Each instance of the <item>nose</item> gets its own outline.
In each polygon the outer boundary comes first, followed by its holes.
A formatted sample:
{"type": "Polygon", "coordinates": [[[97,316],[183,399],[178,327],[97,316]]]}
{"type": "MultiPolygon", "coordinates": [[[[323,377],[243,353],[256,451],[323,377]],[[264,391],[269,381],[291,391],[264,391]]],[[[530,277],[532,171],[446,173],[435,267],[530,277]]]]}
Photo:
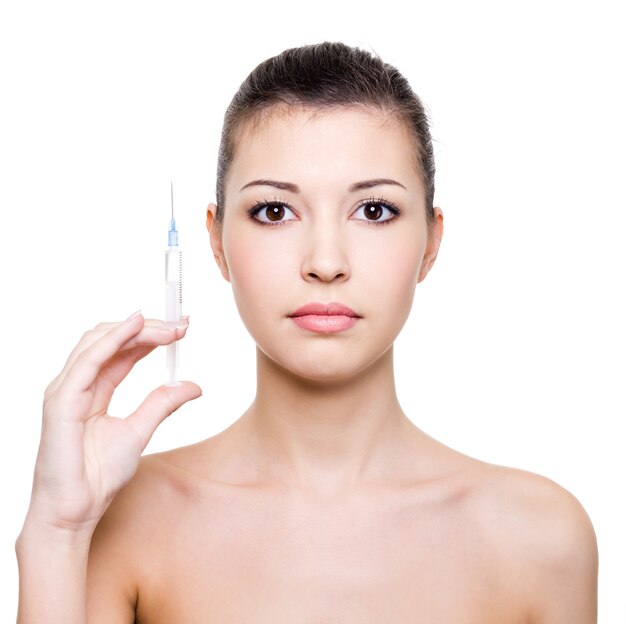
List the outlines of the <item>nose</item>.
{"type": "Polygon", "coordinates": [[[303,253],[301,271],[303,279],[308,281],[317,279],[326,282],[343,281],[349,278],[350,272],[346,245],[338,224],[331,225],[327,222],[319,222],[306,234],[306,239],[303,243],[303,253]]]}

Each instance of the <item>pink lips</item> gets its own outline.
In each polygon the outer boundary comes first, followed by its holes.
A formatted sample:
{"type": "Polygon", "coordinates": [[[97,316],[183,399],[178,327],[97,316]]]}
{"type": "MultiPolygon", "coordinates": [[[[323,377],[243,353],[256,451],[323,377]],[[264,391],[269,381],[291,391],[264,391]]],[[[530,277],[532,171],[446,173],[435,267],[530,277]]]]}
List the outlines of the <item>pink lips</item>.
{"type": "Polygon", "coordinates": [[[299,308],[289,316],[291,317],[296,324],[302,328],[322,333],[328,333],[340,331],[347,329],[353,326],[357,321],[361,317],[349,307],[337,302],[333,302],[326,304],[314,302],[305,305],[299,308]]]}
{"type": "Polygon", "coordinates": [[[299,308],[289,316],[293,317],[309,315],[341,315],[353,317],[360,317],[352,309],[345,305],[337,302],[331,302],[327,304],[312,302],[299,308]]]}

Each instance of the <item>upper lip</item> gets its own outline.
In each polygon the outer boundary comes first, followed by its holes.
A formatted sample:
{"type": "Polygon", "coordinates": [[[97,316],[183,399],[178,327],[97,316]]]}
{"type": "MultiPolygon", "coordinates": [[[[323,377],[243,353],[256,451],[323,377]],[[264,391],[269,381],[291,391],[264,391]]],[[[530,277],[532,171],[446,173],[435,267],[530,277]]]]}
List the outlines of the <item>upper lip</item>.
{"type": "Polygon", "coordinates": [[[359,318],[360,316],[349,307],[339,302],[322,303],[316,302],[312,302],[302,306],[288,316],[295,317],[309,315],[342,315],[359,318]]]}

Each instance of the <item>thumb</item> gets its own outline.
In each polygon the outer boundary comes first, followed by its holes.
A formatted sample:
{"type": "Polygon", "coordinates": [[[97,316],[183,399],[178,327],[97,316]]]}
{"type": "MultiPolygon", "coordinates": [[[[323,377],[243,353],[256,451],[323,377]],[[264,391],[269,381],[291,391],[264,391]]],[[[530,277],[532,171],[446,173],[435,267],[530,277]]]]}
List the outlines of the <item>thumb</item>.
{"type": "Polygon", "coordinates": [[[139,434],[142,445],[142,451],[146,447],[155,430],[161,423],[167,417],[188,401],[202,396],[202,389],[196,384],[185,380],[173,386],[165,385],[160,386],[151,392],[136,410],[125,419],[139,434]]]}

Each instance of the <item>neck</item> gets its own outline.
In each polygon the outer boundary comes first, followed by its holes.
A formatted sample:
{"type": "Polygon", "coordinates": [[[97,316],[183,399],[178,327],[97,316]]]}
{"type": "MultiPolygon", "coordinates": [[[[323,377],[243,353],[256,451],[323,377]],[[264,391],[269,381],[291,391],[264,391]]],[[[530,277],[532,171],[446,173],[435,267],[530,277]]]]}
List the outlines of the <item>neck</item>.
{"type": "Polygon", "coordinates": [[[315,382],[296,375],[278,365],[257,347],[257,393],[254,401],[239,421],[250,444],[249,457],[262,473],[276,480],[307,489],[326,492],[343,490],[358,485],[391,477],[392,470],[397,472],[401,458],[407,456],[408,445],[418,430],[404,414],[397,400],[393,370],[393,345],[367,369],[350,378],[331,382],[315,382]]]}

